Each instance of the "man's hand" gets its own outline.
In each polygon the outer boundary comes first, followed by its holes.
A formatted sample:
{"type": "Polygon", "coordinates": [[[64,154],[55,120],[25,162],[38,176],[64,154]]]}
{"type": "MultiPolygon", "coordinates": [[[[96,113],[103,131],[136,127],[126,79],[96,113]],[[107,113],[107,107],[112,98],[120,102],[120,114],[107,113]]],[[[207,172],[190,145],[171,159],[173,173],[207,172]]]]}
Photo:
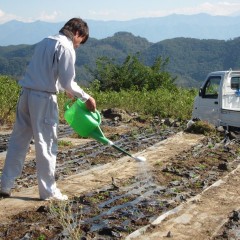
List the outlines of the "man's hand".
{"type": "Polygon", "coordinates": [[[94,98],[90,97],[85,103],[88,110],[94,112],[96,111],[96,103],[94,98]]]}
{"type": "Polygon", "coordinates": [[[75,96],[70,93],[66,91],[65,92],[65,93],[67,96],[69,98],[73,100],[74,100],[75,97],[73,97],[75,96]]]}

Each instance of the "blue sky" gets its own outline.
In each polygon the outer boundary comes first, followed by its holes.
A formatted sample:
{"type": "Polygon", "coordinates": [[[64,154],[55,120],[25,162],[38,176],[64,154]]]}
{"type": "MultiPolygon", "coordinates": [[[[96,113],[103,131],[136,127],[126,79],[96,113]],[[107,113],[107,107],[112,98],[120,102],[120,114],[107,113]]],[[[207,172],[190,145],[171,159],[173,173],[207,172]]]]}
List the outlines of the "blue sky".
{"type": "Polygon", "coordinates": [[[40,20],[50,22],[57,22],[66,21],[73,17],[80,17],[86,20],[88,19],[101,20],[119,20],[123,21],[133,19],[147,17],[160,17],[169,15],[174,13],[192,15],[190,14],[205,13],[213,15],[220,15],[231,16],[240,15],[240,0],[159,0],[0,0],[0,24],[14,19],[25,22],[30,22],[40,20]]]}

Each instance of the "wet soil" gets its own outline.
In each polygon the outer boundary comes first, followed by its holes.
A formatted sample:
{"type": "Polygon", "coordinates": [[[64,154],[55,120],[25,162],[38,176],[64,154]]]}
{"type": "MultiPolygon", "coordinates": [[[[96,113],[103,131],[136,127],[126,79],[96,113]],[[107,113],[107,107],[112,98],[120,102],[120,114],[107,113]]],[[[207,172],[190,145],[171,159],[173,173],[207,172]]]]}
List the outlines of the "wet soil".
{"type": "MultiPolygon", "coordinates": [[[[82,193],[73,195],[66,203],[52,202],[41,202],[37,207],[22,211],[17,211],[8,216],[7,220],[0,223],[0,239],[123,239],[136,230],[151,223],[161,215],[175,208],[206,189],[219,179],[225,176],[239,165],[239,156],[240,148],[238,139],[225,141],[222,133],[203,137],[199,141],[186,149],[179,144],[178,154],[162,152],[167,161],[158,160],[151,164],[147,162],[138,163],[136,174],[132,176],[125,175],[120,178],[114,175],[109,175],[110,181],[103,186],[96,189],[90,188],[82,193]]],[[[59,148],[56,179],[65,182],[70,177],[80,173],[84,173],[94,168],[106,165],[123,158],[123,154],[114,149],[96,142],[84,139],[77,141],[75,136],[69,127],[62,125],[59,132],[59,139],[75,139],[73,145],[59,148]]],[[[185,129],[184,125],[177,127],[167,127],[159,123],[144,123],[131,122],[127,124],[112,122],[103,122],[103,129],[107,136],[119,146],[132,153],[140,152],[174,136],[185,129]]],[[[34,158],[30,158],[26,161],[22,176],[16,182],[15,192],[19,192],[37,185],[35,163],[34,158]]],[[[239,237],[239,212],[235,211],[226,216],[226,223],[219,232],[214,240],[221,239],[227,239],[234,234],[239,237]]],[[[6,150],[9,134],[2,134],[0,139],[2,152],[6,150]]],[[[177,149],[177,142],[173,149],[177,149]]],[[[4,161],[0,161],[1,168],[4,161]]]]}
{"type": "Polygon", "coordinates": [[[231,212],[226,220],[226,223],[223,225],[218,234],[214,239],[214,240],[218,240],[235,239],[240,239],[240,212],[238,209],[231,212]]]}

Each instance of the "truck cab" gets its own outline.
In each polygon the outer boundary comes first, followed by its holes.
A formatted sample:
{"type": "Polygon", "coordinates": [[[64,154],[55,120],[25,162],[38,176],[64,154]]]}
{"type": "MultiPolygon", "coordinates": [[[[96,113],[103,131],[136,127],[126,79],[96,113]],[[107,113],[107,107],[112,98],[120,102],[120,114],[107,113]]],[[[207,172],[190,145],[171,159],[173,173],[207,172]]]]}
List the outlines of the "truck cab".
{"type": "Polygon", "coordinates": [[[216,126],[222,126],[227,128],[240,128],[240,71],[234,71],[230,70],[228,71],[220,71],[209,73],[207,77],[199,90],[199,94],[195,97],[192,118],[194,119],[198,119],[206,121],[216,126]]]}

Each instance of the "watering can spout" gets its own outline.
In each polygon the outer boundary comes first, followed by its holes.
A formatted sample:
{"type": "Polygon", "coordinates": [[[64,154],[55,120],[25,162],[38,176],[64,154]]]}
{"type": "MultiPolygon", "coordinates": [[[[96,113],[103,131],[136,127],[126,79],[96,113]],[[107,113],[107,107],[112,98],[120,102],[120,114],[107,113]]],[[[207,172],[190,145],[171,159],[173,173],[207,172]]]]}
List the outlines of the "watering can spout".
{"type": "Polygon", "coordinates": [[[106,138],[103,133],[100,127],[98,125],[89,135],[89,137],[91,137],[96,140],[106,145],[106,144],[110,144],[111,141],[106,138]]]}

